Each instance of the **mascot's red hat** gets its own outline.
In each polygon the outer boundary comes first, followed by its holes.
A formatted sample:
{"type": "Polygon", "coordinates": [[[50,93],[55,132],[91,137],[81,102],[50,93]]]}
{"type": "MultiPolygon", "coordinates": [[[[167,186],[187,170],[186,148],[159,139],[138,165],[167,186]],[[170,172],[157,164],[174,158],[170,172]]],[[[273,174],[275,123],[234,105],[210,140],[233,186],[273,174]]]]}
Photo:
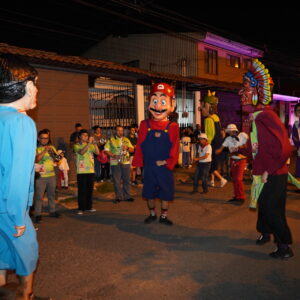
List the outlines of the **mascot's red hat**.
{"type": "Polygon", "coordinates": [[[174,97],[174,90],[172,86],[166,83],[157,83],[153,85],[152,86],[150,94],[151,95],[157,92],[159,92],[163,93],[168,96],[172,98],[174,97]]]}

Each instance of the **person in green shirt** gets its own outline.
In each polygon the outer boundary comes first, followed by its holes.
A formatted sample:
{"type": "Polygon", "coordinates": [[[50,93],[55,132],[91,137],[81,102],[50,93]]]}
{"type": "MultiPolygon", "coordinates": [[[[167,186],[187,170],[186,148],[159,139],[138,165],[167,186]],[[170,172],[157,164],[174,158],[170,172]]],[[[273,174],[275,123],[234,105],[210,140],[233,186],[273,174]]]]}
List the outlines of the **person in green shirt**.
{"type": "Polygon", "coordinates": [[[130,153],[134,153],[134,148],[130,141],[127,137],[124,137],[124,128],[118,124],[115,129],[115,135],[110,138],[104,147],[105,152],[109,155],[110,159],[111,170],[115,193],[116,197],[113,203],[118,203],[122,200],[130,202],[134,201],[130,194],[130,153]]]}
{"type": "Polygon", "coordinates": [[[57,218],[61,216],[56,210],[55,203],[56,178],[55,174],[54,165],[60,159],[54,146],[49,142],[50,136],[48,131],[44,129],[39,132],[38,137],[38,146],[36,150],[36,169],[40,176],[36,179],[35,186],[34,218],[34,223],[40,223],[42,219],[41,212],[42,214],[42,202],[45,191],[47,191],[47,195],[49,206],[50,216],[57,218]]]}
{"type": "Polygon", "coordinates": [[[76,159],[77,182],[78,190],[78,214],[82,215],[84,211],[93,212],[97,211],[92,207],[92,196],[94,185],[95,170],[94,167],[94,154],[99,155],[99,150],[97,145],[95,142],[93,137],[89,135],[88,131],[85,129],[79,130],[79,142],[74,145],[74,151],[76,159]]]}

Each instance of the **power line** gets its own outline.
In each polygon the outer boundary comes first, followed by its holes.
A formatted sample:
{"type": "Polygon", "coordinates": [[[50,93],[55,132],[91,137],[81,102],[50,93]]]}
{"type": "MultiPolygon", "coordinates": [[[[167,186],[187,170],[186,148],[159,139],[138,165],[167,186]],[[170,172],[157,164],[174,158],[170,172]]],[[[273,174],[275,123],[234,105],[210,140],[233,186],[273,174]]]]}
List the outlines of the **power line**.
{"type": "Polygon", "coordinates": [[[174,25],[175,24],[178,26],[180,22],[180,25],[193,30],[203,30],[198,27],[192,26],[189,23],[185,22],[181,19],[176,18],[169,15],[164,15],[160,13],[149,8],[143,7],[141,5],[128,3],[127,1],[117,0],[112,0],[110,1],[128,8],[134,9],[141,13],[141,12],[160,18],[164,21],[167,20],[174,25]]]}
{"type": "Polygon", "coordinates": [[[34,16],[22,13],[8,9],[2,8],[0,6],[0,10],[10,13],[15,15],[29,18],[33,20],[37,20],[37,21],[46,23],[62,27],[71,29],[72,30],[76,30],[81,31],[85,33],[91,34],[96,36],[97,34],[97,33],[85,30],[84,29],[68,25],[57,22],[46,20],[45,18],[41,18],[34,16]]]}
{"type": "Polygon", "coordinates": [[[187,35],[180,33],[174,33],[174,31],[165,28],[158,25],[149,23],[145,21],[143,21],[134,17],[128,16],[108,8],[100,7],[97,5],[81,0],[73,0],[74,2],[99,10],[115,15],[124,19],[126,19],[149,27],[161,31],[159,32],[164,32],[172,36],[175,36],[179,38],[197,41],[198,40],[187,35]]]}
{"type": "MultiPolygon", "coordinates": [[[[136,3],[131,3],[127,1],[121,0],[111,0],[111,2],[130,8],[131,8],[149,15],[156,16],[159,20],[163,21],[168,20],[172,24],[177,26],[180,25],[189,30],[196,31],[210,31],[227,36],[228,37],[233,37],[233,39],[237,39],[242,42],[246,43],[250,43],[256,47],[261,48],[262,45],[258,45],[257,43],[252,41],[246,40],[240,36],[238,37],[229,32],[211,25],[201,22],[195,19],[181,14],[175,11],[171,10],[159,5],[154,4],[153,6],[159,10],[154,10],[148,7],[140,5],[136,3]],[[165,13],[161,13],[158,11],[164,11],[165,13]]],[[[151,5],[152,3],[155,1],[151,1],[151,5]]]]}
{"type": "Polygon", "coordinates": [[[59,34],[70,36],[82,39],[99,42],[101,39],[92,38],[85,36],[63,31],[44,27],[36,25],[29,24],[18,21],[14,21],[5,19],[0,17],[0,20],[5,22],[27,27],[37,29],[46,31],[59,34]]]}

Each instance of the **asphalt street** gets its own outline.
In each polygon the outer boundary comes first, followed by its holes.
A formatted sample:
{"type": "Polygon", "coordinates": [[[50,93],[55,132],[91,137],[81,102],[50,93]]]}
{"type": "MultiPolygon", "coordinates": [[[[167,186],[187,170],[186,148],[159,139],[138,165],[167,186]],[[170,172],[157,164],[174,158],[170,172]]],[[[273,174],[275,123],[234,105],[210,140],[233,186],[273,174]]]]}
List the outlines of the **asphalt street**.
{"type": "MultiPolygon", "coordinates": [[[[63,216],[59,219],[44,217],[42,224],[38,225],[38,237],[40,248],[40,261],[35,280],[35,293],[39,296],[51,296],[56,300],[90,300],[107,299],[134,300],[167,299],[178,300],[199,299],[207,300],[224,299],[229,300],[300,299],[300,198],[293,186],[288,186],[287,216],[294,240],[293,248],[295,256],[287,260],[274,260],[267,255],[276,248],[272,242],[262,246],[254,245],[258,234],[255,229],[256,219],[256,212],[248,208],[250,182],[246,177],[247,202],[241,206],[235,206],[226,202],[232,197],[232,186],[230,181],[222,188],[218,187],[210,188],[208,194],[190,194],[192,187],[190,176],[194,169],[178,169],[176,173],[176,198],[169,209],[169,218],[175,222],[173,226],[162,225],[157,222],[146,226],[143,221],[148,214],[146,204],[141,197],[141,186],[131,188],[135,198],[134,203],[124,202],[117,204],[112,203],[113,193],[103,194],[95,193],[94,206],[98,212],[76,216],[76,201],[59,206],[63,216]]],[[[77,193],[73,190],[67,193],[77,193]]]]}

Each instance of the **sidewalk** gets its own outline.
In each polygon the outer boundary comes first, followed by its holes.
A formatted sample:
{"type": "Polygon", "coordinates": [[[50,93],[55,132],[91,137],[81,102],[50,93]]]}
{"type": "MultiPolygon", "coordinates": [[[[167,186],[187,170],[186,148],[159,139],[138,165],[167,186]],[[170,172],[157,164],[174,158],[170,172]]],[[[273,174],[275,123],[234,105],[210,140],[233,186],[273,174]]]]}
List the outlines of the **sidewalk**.
{"type": "MultiPolygon", "coordinates": [[[[193,198],[197,199],[200,194],[191,195],[188,193],[192,191],[193,177],[195,170],[195,164],[192,168],[183,168],[179,167],[174,169],[175,193],[175,197],[178,189],[179,193],[184,191],[188,194],[188,198],[193,198]]],[[[57,200],[60,205],[68,209],[73,209],[77,208],[77,187],[76,182],[71,182],[68,189],[57,189],[57,200]]],[[[116,198],[113,189],[113,185],[111,181],[107,182],[99,182],[95,183],[93,197],[94,201],[112,201],[116,198]]],[[[142,190],[143,184],[141,183],[136,186],[131,186],[131,191],[133,198],[137,197],[141,197],[142,190]]],[[[216,188],[210,188],[209,191],[208,196],[214,194],[219,194],[219,183],[220,182],[216,181],[216,188]]],[[[249,181],[249,177],[246,173],[245,178],[245,182],[249,181]]],[[[227,185],[231,184],[229,179],[227,185]]],[[[229,198],[231,195],[228,195],[229,198]]]]}
{"type": "MultiPolygon", "coordinates": [[[[193,188],[193,176],[196,168],[195,164],[190,168],[183,168],[179,167],[174,169],[175,193],[175,198],[178,198],[182,192],[187,193],[186,197],[190,199],[198,199],[200,196],[199,192],[193,195],[189,193],[193,188]]],[[[69,189],[57,189],[56,196],[59,205],[60,205],[67,209],[73,209],[77,208],[77,188],[76,181],[72,181],[69,186],[69,189]]],[[[218,201],[218,199],[222,199],[226,201],[233,197],[233,189],[231,180],[228,179],[225,189],[219,187],[219,181],[216,181],[216,187],[210,187],[208,192],[205,196],[201,195],[201,198],[205,199],[206,198],[212,201],[218,201]]],[[[95,183],[93,197],[94,201],[113,201],[115,198],[112,181],[108,181],[101,183],[99,182],[95,183]]],[[[245,170],[244,177],[244,181],[246,197],[246,201],[248,204],[252,179],[249,170],[245,170]]],[[[139,184],[138,186],[131,186],[131,191],[133,198],[141,197],[143,184],[139,184]]],[[[298,188],[288,183],[288,192],[292,192],[294,195],[298,188]]],[[[294,159],[291,160],[290,170],[293,174],[294,166],[294,159]]]]}
{"type": "MultiPolygon", "coordinates": [[[[296,256],[289,261],[275,261],[267,256],[276,246],[271,242],[259,247],[254,243],[258,235],[255,228],[257,216],[255,211],[249,209],[249,200],[250,180],[245,176],[246,203],[241,206],[230,205],[227,201],[232,195],[232,185],[230,181],[222,188],[209,188],[208,194],[191,194],[193,169],[177,168],[175,172],[176,190],[174,203],[170,203],[169,217],[174,222],[174,226],[166,226],[156,222],[146,225],[143,221],[149,212],[146,204],[141,195],[142,186],[132,187],[135,202],[112,203],[114,192],[104,193],[94,192],[94,206],[97,212],[77,215],[76,187],[58,192],[59,198],[72,196],[73,200],[64,204],[65,208],[61,207],[63,216],[59,219],[48,218],[39,226],[38,237],[40,248],[40,264],[36,279],[36,293],[41,296],[51,295],[54,300],[150,300],[154,299],[193,300],[233,300],[300,299],[299,289],[300,279],[299,269],[300,257],[299,230],[300,226],[299,195],[293,192],[294,187],[288,186],[287,212],[288,222],[294,237],[293,249],[296,256]]],[[[160,211],[159,202],[156,209],[160,211]]]]}

